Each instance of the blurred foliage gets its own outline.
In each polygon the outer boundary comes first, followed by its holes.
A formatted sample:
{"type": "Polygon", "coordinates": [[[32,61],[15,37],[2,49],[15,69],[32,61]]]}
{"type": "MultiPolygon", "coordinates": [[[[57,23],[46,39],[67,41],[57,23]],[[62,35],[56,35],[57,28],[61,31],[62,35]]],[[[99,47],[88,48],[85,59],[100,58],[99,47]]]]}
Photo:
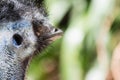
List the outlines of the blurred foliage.
{"type": "Polygon", "coordinates": [[[58,40],[54,42],[39,54],[33,58],[28,71],[28,80],[105,80],[105,75],[108,75],[103,71],[107,71],[112,55],[114,49],[119,42],[120,40],[120,36],[119,38],[120,32],[120,2],[119,0],[67,0],[44,0],[44,3],[48,11],[50,20],[53,25],[63,30],[65,35],[64,34],[63,38],[58,40]],[[103,64],[106,62],[109,64],[103,65],[99,61],[100,54],[105,55],[107,55],[108,59],[101,58],[100,60],[103,60],[103,64]],[[97,77],[99,78],[90,79],[93,77],[97,77]],[[75,70],[78,72],[74,73],[74,71],[75,70]],[[99,76],[103,76],[100,79],[99,76]],[[103,1],[104,4],[102,4],[102,1],[103,1]],[[101,70],[101,65],[102,65],[102,69],[101,70]],[[103,52],[104,54],[101,53],[103,52]]]}
{"type": "Polygon", "coordinates": [[[58,64],[59,60],[60,48],[61,39],[59,40],[58,40],[49,46],[47,49],[43,50],[43,52],[42,52],[36,56],[34,57],[33,58],[32,62],[30,63],[32,63],[29,68],[28,73],[28,80],[57,80],[53,78],[58,78],[56,77],[60,74],[58,74],[59,68],[59,62],[58,64]]]}

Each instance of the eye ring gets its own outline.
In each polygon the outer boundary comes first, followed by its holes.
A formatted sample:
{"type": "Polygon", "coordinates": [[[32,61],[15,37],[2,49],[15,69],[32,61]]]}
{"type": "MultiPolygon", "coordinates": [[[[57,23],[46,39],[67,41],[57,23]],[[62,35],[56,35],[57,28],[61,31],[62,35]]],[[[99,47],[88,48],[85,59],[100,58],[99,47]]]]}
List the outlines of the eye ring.
{"type": "Polygon", "coordinates": [[[20,46],[22,44],[23,40],[22,36],[18,34],[14,34],[12,40],[13,38],[13,44],[16,46],[20,46]]]}

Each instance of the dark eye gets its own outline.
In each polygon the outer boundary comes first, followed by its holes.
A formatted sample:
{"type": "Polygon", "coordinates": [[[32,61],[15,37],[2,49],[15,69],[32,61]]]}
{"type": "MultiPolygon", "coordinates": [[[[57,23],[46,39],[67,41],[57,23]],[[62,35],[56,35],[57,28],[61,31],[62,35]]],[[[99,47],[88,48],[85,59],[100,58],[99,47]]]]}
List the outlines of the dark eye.
{"type": "Polygon", "coordinates": [[[22,44],[23,40],[22,36],[21,36],[18,34],[14,34],[13,37],[13,44],[16,46],[20,46],[22,44]]]}

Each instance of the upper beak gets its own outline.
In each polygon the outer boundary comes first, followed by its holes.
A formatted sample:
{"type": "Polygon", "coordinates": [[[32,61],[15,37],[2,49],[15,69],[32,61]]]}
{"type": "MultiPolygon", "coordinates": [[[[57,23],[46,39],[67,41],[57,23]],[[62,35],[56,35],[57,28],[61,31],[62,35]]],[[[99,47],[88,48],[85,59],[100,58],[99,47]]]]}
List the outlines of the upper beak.
{"type": "Polygon", "coordinates": [[[49,40],[54,41],[62,37],[63,33],[63,31],[62,30],[57,28],[53,28],[51,31],[51,33],[48,38],[49,40]]]}

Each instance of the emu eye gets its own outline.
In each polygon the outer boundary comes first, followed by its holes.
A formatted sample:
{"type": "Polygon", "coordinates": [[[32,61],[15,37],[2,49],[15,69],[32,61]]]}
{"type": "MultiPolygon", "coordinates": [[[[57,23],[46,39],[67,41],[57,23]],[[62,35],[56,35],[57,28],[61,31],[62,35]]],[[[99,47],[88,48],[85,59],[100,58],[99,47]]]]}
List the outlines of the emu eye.
{"type": "Polygon", "coordinates": [[[14,34],[13,37],[13,44],[16,46],[20,46],[22,44],[23,40],[22,36],[21,36],[18,34],[14,34]]]}

